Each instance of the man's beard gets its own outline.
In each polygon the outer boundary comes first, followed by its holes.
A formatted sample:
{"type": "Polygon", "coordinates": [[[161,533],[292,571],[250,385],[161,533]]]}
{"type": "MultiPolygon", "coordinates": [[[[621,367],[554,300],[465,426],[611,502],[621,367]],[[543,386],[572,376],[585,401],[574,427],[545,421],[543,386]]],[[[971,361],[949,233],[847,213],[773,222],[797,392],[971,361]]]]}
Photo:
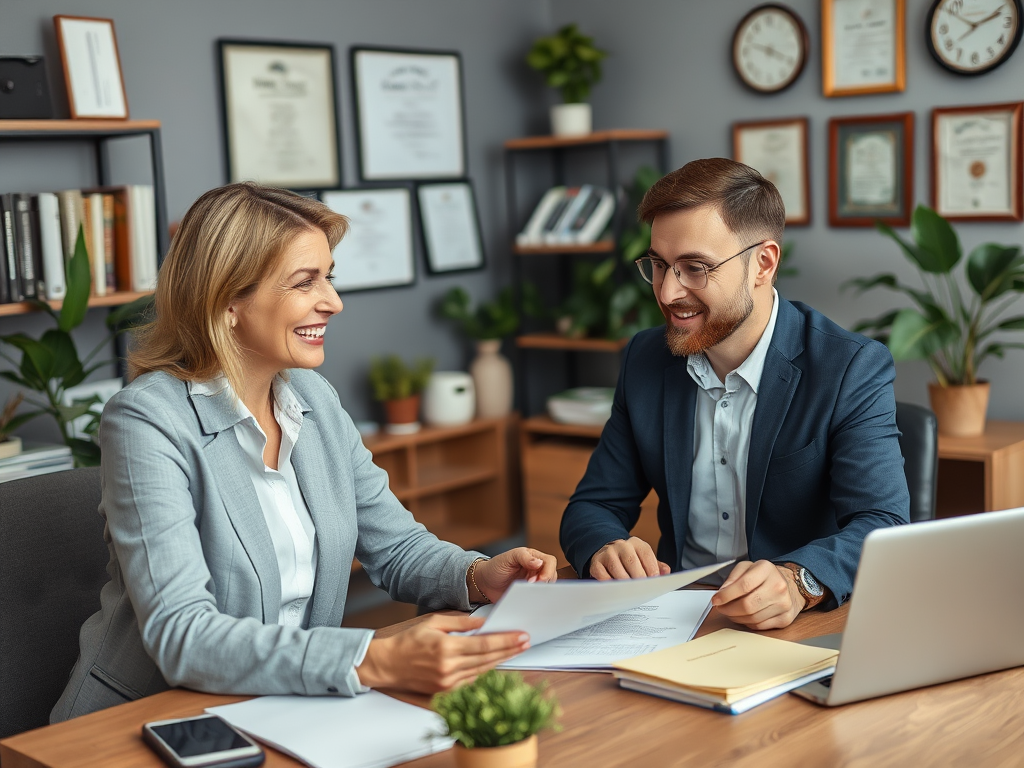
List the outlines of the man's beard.
{"type": "Polygon", "coordinates": [[[677,301],[667,305],[660,305],[663,314],[666,318],[666,342],[671,353],[676,356],[687,356],[701,353],[727,339],[750,315],[755,305],[745,281],[727,306],[712,313],[703,302],[691,295],[686,301],[677,301]],[[698,311],[704,316],[700,329],[694,331],[673,327],[669,314],[698,311]]]}

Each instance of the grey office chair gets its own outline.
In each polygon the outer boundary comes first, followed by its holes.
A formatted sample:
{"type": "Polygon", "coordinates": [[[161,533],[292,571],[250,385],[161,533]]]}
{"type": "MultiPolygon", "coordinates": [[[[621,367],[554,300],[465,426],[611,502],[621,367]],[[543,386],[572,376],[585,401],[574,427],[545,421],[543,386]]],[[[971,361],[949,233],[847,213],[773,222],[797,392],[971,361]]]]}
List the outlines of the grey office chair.
{"type": "Polygon", "coordinates": [[[79,631],[85,619],[98,610],[100,589],[107,580],[108,551],[103,537],[104,523],[97,510],[101,496],[99,468],[69,470],[0,484],[0,703],[0,738],[48,724],[50,711],[63,691],[79,652],[79,631]]]}
{"type": "Polygon", "coordinates": [[[910,494],[910,522],[934,519],[936,508],[937,473],[938,469],[937,428],[936,417],[930,409],[904,402],[896,402],[896,422],[901,434],[899,441],[905,463],[904,468],[910,494]]]}

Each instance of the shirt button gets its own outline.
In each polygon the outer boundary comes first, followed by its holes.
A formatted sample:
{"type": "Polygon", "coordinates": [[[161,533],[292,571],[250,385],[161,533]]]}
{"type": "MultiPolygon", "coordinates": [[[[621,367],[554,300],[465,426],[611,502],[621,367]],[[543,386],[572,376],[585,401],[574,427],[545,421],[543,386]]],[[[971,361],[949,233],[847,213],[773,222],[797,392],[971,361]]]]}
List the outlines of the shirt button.
{"type": "Polygon", "coordinates": [[[725,400],[724,399],[721,403],[721,407],[724,408],[728,408],[729,406],[729,401],[725,400]]]}
{"type": "Polygon", "coordinates": [[[720,458],[720,462],[722,465],[726,465],[727,463],[727,461],[725,457],[720,458]]]}
{"type": "Polygon", "coordinates": [[[723,512],[722,515],[723,520],[728,520],[729,518],[729,513],[725,512],[723,512]]]}

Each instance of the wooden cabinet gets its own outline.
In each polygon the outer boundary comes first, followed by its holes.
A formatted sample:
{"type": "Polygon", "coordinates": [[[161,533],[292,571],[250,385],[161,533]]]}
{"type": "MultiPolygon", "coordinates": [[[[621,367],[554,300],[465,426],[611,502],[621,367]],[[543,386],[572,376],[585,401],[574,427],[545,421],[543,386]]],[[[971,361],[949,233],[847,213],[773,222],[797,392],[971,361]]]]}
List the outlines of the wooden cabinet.
{"type": "Polygon", "coordinates": [[[385,434],[364,438],[364,442],[373,455],[375,463],[389,474],[391,491],[435,536],[467,549],[477,548],[513,535],[518,527],[517,498],[513,498],[510,477],[514,470],[509,449],[510,427],[517,420],[513,418],[478,419],[468,424],[455,427],[427,427],[414,434],[397,436],[385,434]]]}
{"type": "Polygon", "coordinates": [[[988,421],[984,435],[966,438],[938,435],[939,467],[938,472],[937,517],[947,517],[976,512],[1008,509],[1024,506],[1024,422],[988,421]]]}
{"type": "MultiPolygon", "coordinates": [[[[528,545],[557,556],[559,568],[568,564],[559,544],[559,528],[562,515],[572,494],[585,471],[592,452],[600,436],[601,427],[583,427],[556,423],[546,416],[537,416],[525,420],[520,427],[520,445],[523,467],[525,525],[528,545]]],[[[642,504],[640,518],[632,533],[656,547],[660,535],[657,520],[658,497],[652,492],[642,504]]]]}

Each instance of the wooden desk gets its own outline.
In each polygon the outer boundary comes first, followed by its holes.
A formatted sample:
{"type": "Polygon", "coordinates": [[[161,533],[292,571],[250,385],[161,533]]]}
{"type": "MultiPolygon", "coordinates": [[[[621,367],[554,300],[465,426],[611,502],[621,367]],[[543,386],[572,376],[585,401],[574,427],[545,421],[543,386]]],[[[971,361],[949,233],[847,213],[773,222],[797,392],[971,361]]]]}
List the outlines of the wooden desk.
{"type": "MultiPolygon", "coordinates": [[[[530,681],[548,680],[563,706],[562,732],[541,734],[540,765],[573,768],[580,766],[745,766],[767,768],[778,766],[974,766],[1019,766],[1024,758],[1024,667],[832,709],[822,708],[789,694],[735,717],[620,689],[609,674],[526,672],[530,681]]],[[[140,727],[146,721],[201,713],[204,707],[247,699],[174,690],[73,720],[15,736],[0,743],[0,760],[4,768],[77,768],[86,766],[159,768],[163,765],[141,740],[140,727]]],[[[768,634],[793,640],[842,630],[846,616],[846,607],[827,614],[814,612],[801,616],[791,627],[768,634]]],[[[414,768],[450,767],[455,763],[450,750],[406,764],[414,768]]],[[[266,766],[295,767],[299,763],[268,747],[266,766]]],[[[733,625],[713,610],[698,634],[733,625]]],[[[399,695],[402,700],[426,706],[427,696],[399,695]]],[[[412,622],[406,622],[379,632],[390,635],[412,622]]]]}
{"type": "Polygon", "coordinates": [[[947,517],[981,511],[993,511],[1024,506],[1024,422],[988,421],[984,435],[966,438],[938,435],[939,468],[938,473],[937,517],[947,517]]]}

